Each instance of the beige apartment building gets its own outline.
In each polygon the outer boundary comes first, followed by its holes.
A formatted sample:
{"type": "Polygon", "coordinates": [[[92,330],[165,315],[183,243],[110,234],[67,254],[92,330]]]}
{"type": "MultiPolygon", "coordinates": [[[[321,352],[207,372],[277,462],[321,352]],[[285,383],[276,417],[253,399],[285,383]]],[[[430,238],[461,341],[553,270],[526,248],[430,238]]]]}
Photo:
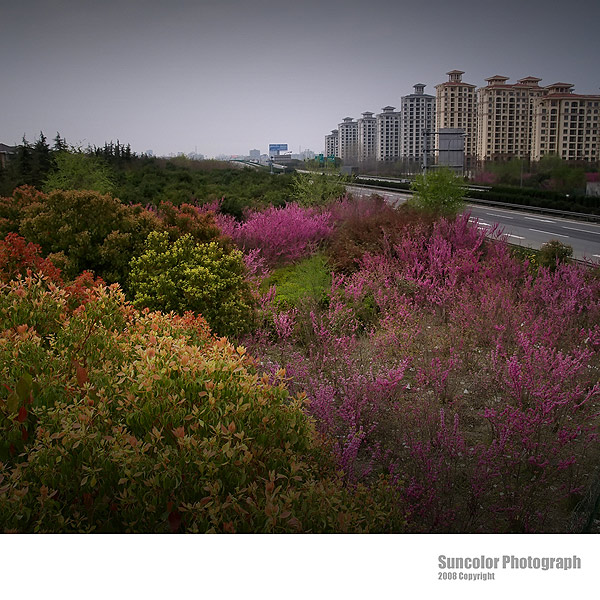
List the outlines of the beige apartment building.
{"type": "Polygon", "coordinates": [[[358,160],[361,162],[368,162],[376,159],[376,143],[377,121],[372,112],[362,112],[362,118],[358,119],[358,160]]]}
{"type": "Polygon", "coordinates": [[[435,124],[436,130],[451,128],[456,128],[464,130],[465,136],[465,165],[467,169],[473,167],[476,161],[476,143],[477,139],[476,120],[476,86],[462,81],[463,71],[455,70],[448,72],[449,81],[436,85],[436,115],[435,124]]]}
{"type": "MultiPolygon", "coordinates": [[[[515,158],[537,161],[548,155],[556,155],[565,160],[593,162],[600,160],[600,95],[583,95],[574,93],[572,84],[558,83],[544,87],[540,85],[541,78],[529,76],[510,84],[508,76],[496,75],[488,78],[485,85],[476,91],[476,86],[462,81],[463,71],[448,71],[449,81],[436,85],[436,97],[424,94],[425,84],[415,84],[415,93],[402,98],[402,111],[397,112],[393,106],[386,106],[375,118],[371,112],[364,112],[358,122],[347,116],[337,129],[325,138],[326,152],[350,164],[374,159],[378,161],[395,161],[402,157],[415,159],[422,156],[423,130],[445,131],[455,137],[464,135],[464,168],[468,171],[473,169],[478,162],[508,160],[515,158]]],[[[441,136],[436,135],[436,158],[440,160],[441,136]]]]}
{"type": "Polygon", "coordinates": [[[539,86],[540,78],[534,77],[523,78],[512,84],[508,83],[508,77],[497,75],[486,79],[487,85],[477,91],[477,157],[479,161],[494,161],[515,158],[530,159],[532,146],[534,101],[545,93],[545,89],[539,86]]]}
{"type": "Polygon", "coordinates": [[[600,95],[581,95],[573,93],[573,85],[566,83],[556,83],[544,88],[544,95],[536,99],[534,106],[531,159],[536,161],[547,155],[553,154],[570,161],[578,160],[592,162],[600,160],[600,132],[599,127],[600,95]]]}
{"type": "Polygon", "coordinates": [[[334,129],[331,133],[325,136],[325,155],[328,157],[339,157],[339,133],[338,129],[334,129]]]}
{"type": "Polygon", "coordinates": [[[434,138],[432,134],[435,129],[435,96],[424,93],[425,84],[418,83],[414,85],[415,93],[401,97],[401,143],[400,152],[402,157],[413,160],[422,160],[424,147],[424,132],[431,132],[427,140],[427,148],[431,151],[434,138]]]}
{"type": "Polygon", "coordinates": [[[338,125],[338,155],[341,160],[348,163],[353,163],[358,161],[358,123],[351,117],[344,117],[343,122],[338,125]]]}
{"type": "Polygon", "coordinates": [[[376,160],[381,161],[396,161],[400,156],[400,135],[401,117],[399,112],[395,112],[395,107],[391,106],[382,107],[382,112],[376,116],[377,126],[376,153],[376,160]]]}

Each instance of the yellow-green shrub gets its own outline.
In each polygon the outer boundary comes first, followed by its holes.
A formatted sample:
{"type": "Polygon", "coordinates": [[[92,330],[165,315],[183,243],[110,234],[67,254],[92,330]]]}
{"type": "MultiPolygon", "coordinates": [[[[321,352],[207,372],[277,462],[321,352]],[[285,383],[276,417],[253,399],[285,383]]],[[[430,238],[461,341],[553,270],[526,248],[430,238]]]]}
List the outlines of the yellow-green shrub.
{"type": "Polygon", "coordinates": [[[251,322],[253,300],[249,283],[245,278],[246,271],[242,253],[238,250],[227,251],[216,242],[198,244],[189,233],[171,243],[167,232],[154,232],[149,235],[142,255],[132,260],[130,282],[136,306],[155,310],[174,311],[181,314],[187,310],[202,314],[214,331],[221,335],[244,332],[251,322]]]}

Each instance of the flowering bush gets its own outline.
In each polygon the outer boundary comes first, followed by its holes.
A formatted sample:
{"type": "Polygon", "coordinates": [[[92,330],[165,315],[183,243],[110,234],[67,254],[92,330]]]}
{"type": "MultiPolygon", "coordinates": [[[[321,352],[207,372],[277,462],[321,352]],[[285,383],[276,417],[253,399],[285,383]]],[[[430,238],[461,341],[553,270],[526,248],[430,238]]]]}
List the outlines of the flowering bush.
{"type": "Polygon", "coordinates": [[[591,493],[599,454],[597,441],[600,355],[597,331],[600,314],[600,280],[580,265],[559,264],[554,272],[542,267],[531,273],[527,264],[514,259],[504,241],[490,241],[464,216],[451,221],[407,224],[402,236],[394,244],[380,242],[380,250],[362,255],[353,272],[334,276],[327,300],[307,314],[275,303],[276,290],[262,303],[263,327],[250,342],[252,350],[274,372],[285,367],[291,390],[305,390],[319,431],[333,439],[338,462],[350,481],[365,481],[378,472],[388,472],[398,477],[398,500],[411,506],[411,527],[416,531],[491,532],[564,531],[579,527],[588,516],[581,512],[581,501],[591,493]]]}
{"type": "Polygon", "coordinates": [[[264,210],[249,213],[243,223],[235,224],[232,219],[220,219],[223,232],[232,237],[236,244],[246,252],[258,248],[269,266],[279,265],[296,261],[315,252],[321,243],[331,235],[333,228],[329,211],[306,208],[291,203],[282,208],[271,207],[264,210]]]}
{"type": "Polygon", "coordinates": [[[398,210],[387,204],[382,197],[374,195],[369,197],[346,198],[331,204],[330,209],[336,227],[330,241],[328,252],[333,263],[339,271],[348,272],[356,270],[359,261],[365,253],[380,253],[401,240],[409,227],[413,232],[418,222],[425,228],[430,228],[433,222],[431,216],[405,205],[398,210]]]}

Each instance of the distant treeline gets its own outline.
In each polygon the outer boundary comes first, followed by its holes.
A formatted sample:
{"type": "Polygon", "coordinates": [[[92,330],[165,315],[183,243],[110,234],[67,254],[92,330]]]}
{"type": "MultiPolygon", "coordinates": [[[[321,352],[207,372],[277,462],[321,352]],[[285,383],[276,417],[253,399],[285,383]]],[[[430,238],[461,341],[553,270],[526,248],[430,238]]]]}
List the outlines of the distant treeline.
{"type": "Polygon", "coordinates": [[[181,156],[170,159],[139,155],[132,151],[130,145],[110,141],[101,147],[93,146],[83,149],[72,146],[58,133],[51,144],[41,132],[37,140],[29,142],[24,138],[4,169],[0,169],[0,196],[9,196],[18,186],[29,185],[47,192],[53,189],[89,189],[109,194],[127,204],[158,205],[163,202],[170,202],[176,205],[191,202],[205,203],[217,199],[222,200],[221,210],[240,218],[246,209],[269,205],[282,206],[292,198],[292,175],[279,175],[275,177],[262,170],[233,168],[229,162],[210,160],[197,161],[181,156]]]}

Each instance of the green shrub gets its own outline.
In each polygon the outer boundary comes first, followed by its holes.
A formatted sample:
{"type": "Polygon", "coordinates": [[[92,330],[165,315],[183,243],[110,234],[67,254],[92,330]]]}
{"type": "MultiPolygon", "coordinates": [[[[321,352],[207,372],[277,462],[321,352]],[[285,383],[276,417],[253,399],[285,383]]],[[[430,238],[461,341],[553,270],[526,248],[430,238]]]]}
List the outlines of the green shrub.
{"type": "Polygon", "coordinates": [[[171,243],[167,232],[154,232],[149,235],[143,254],[131,261],[130,285],[134,296],[134,302],[137,307],[147,307],[153,310],[173,311],[180,314],[190,310],[202,314],[215,332],[221,335],[243,332],[251,325],[253,300],[249,284],[245,278],[245,267],[242,254],[238,249],[227,253],[217,242],[199,244],[188,234],[171,243]]]}
{"type": "Polygon", "coordinates": [[[64,268],[66,277],[74,278],[84,270],[91,270],[108,282],[121,282],[125,280],[131,257],[140,252],[147,236],[151,231],[160,227],[160,222],[156,216],[138,206],[125,206],[118,199],[92,191],[54,191],[46,195],[40,194],[22,210],[18,231],[29,241],[40,245],[46,255],[60,254],[65,256],[64,268]]]}
{"type": "Polygon", "coordinates": [[[54,168],[47,178],[44,185],[44,191],[49,192],[56,190],[92,190],[104,194],[112,194],[115,188],[114,175],[107,163],[100,158],[78,151],[71,152],[61,151],[53,156],[54,168]]]}
{"type": "Polygon", "coordinates": [[[546,267],[552,271],[556,270],[558,264],[569,262],[573,254],[573,248],[569,245],[556,240],[551,240],[541,246],[538,256],[538,260],[539,266],[546,267]]]}
{"type": "Polygon", "coordinates": [[[445,216],[454,216],[460,212],[464,206],[464,199],[465,189],[462,181],[454,172],[447,168],[441,168],[426,174],[418,175],[410,186],[414,194],[410,203],[422,210],[433,214],[445,216]]]}
{"type": "Polygon", "coordinates": [[[223,339],[215,341],[202,317],[134,310],[117,287],[94,287],[86,303],[71,311],[68,292],[36,276],[0,285],[0,371],[5,384],[0,391],[0,530],[4,532],[196,532],[399,531],[404,523],[401,507],[391,500],[391,489],[384,480],[352,489],[344,488],[303,410],[303,397],[290,397],[279,373],[275,380],[257,372],[252,358],[223,339]]]}
{"type": "Polygon", "coordinates": [[[108,283],[119,283],[128,293],[127,284],[131,259],[141,254],[147,237],[151,231],[167,231],[171,242],[186,234],[190,234],[196,242],[202,243],[215,240],[225,248],[230,248],[231,242],[222,236],[211,212],[199,212],[196,207],[186,204],[177,207],[167,202],[161,203],[158,210],[148,210],[139,205],[124,205],[119,199],[92,191],[53,191],[46,195],[28,187],[16,189],[12,198],[0,198],[0,231],[20,233],[27,241],[40,245],[45,255],[50,256],[55,264],[61,268],[66,278],[74,278],[84,271],[92,271],[108,283]]]}
{"type": "Polygon", "coordinates": [[[331,201],[342,197],[346,194],[345,183],[339,176],[322,174],[310,174],[298,173],[294,175],[292,182],[292,196],[301,206],[321,206],[325,205],[331,201]]]}

